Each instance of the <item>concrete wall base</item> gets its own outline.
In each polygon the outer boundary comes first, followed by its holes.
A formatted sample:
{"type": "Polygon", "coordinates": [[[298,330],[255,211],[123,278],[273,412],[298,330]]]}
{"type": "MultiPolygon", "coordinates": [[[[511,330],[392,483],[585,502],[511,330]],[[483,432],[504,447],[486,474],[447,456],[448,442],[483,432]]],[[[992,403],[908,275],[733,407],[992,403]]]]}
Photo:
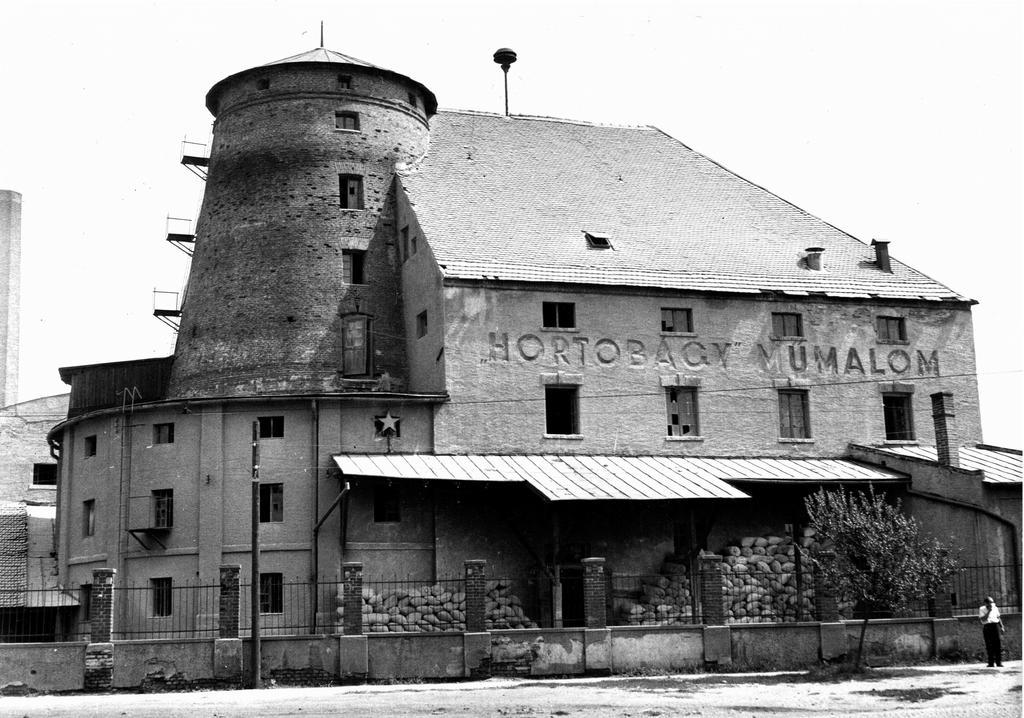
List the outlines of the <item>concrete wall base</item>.
{"type": "Polygon", "coordinates": [[[369,662],[367,637],[363,635],[338,635],[339,646],[338,655],[339,677],[350,679],[365,679],[368,673],[368,666],[369,662]]]}
{"type": "Polygon", "coordinates": [[[234,681],[242,679],[242,640],[238,637],[228,639],[214,639],[214,678],[221,680],[234,681]]]}
{"type": "Polygon", "coordinates": [[[729,626],[705,626],[704,631],[704,657],[705,663],[712,663],[722,666],[728,666],[732,664],[732,649],[731,630],[729,626]]]}
{"type": "Polygon", "coordinates": [[[845,624],[837,622],[835,623],[820,623],[820,656],[822,661],[829,661],[841,658],[848,653],[848,644],[845,624]]]}
{"type": "Polygon", "coordinates": [[[593,675],[607,675],[611,673],[612,664],[611,659],[612,653],[611,630],[607,628],[584,629],[584,672],[593,675]]]}

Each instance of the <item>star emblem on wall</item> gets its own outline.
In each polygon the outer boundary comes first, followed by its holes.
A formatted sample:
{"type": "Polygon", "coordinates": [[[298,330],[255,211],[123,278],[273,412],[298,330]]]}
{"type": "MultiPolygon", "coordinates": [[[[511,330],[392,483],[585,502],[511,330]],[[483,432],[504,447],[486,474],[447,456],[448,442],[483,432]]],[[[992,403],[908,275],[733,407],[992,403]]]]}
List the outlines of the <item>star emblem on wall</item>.
{"type": "Polygon", "coordinates": [[[384,436],[397,436],[399,428],[400,417],[393,416],[389,409],[384,416],[379,416],[374,419],[376,427],[378,433],[384,436]]]}

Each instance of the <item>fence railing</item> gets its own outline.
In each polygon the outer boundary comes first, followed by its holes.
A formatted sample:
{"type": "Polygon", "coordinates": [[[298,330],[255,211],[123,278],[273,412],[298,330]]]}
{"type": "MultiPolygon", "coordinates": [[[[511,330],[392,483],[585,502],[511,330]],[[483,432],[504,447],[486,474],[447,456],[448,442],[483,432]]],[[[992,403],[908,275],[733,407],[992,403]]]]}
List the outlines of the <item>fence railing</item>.
{"type": "Polygon", "coordinates": [[[19,590],[0,590],[0,642],[48,642],[57,640],[74,641],[88,634],[88,623],[81,632],[78,619],[79,601],[75,593],[57,589],[23,589],[19,590]]]}
{"type": "MultiPolygon", "coordinates": [[[[744,565],[733,565],[723,575],[723,598],[726,623],[760,623],[814,621],[817,615],[816,603],[815,572],[807,566],[800,571],[781,572],[752,570],[744,565]]],[[[841,614],[844,606],[839,606],[841,614]]]]}
{"type": "Polygon", "coordinates": [[[1020,612],[1022,608],[1021,595],[1021,585],[1022,565],[1000,565],[961,567],[953,577],[951,599],[955,615],[976,615],[985,598],[991,596],[996,604],[1002,612],[1020,612]]]}
{"type": "Polygon", "coordinates": [[[115,593],[113,638],[124,640],[149,638],[192,638],[213,637],[217,636],[219,617],[219,586],[201,583],[191,584],[174,584],[158,579],[142,585],[119,585],[115,593]]]}
{"type": "Polygon", "coordinates": [[[695,587],[687,574],[660,574],[632,575],[614,574],[608,578],[608,611],[608,625],[641,625],[645,626],[662,625],[697,624],[701,623],[701,612],[695,587]]]}

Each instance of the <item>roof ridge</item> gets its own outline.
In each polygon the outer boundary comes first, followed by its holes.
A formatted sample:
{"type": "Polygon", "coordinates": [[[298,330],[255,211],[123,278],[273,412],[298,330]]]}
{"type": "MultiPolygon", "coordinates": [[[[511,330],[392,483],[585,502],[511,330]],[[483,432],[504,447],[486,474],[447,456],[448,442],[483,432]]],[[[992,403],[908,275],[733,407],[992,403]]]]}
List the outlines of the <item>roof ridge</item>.
{"type": "Polygon", "coordinates": [[[476,110],[470,110],[454,108],[439,108],[438,113],[460,114],[472,116],[489,117],[500,119],[538,121],[593,127],[603,127],[621,129],[632,129],[662,132],[657,128],[651,125],[636,125],[616,123],[604,123],[549,116],[522,114],[516,114],[506,115],[499,113],[476,110]]]}

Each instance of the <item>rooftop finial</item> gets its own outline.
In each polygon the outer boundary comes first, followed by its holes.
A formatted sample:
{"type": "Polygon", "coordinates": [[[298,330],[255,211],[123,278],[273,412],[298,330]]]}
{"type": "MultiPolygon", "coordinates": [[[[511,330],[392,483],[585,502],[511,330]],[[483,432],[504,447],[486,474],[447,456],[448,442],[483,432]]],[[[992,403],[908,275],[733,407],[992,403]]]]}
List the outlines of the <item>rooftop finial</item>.
{"type": "Polygon", "coordinates": [[[320,22],[320,47],[323,48],[324,46],[324,24],[322,20],[320,22]]]}
{"type": "Polygon", "coordinates": [[[510,65],[516,61],[517,57],[516,52],[509,48],[500,48],[494,53],[493,58],[494,62],[500,65],[504,73],[505,99],[505,115],[509,116],[508,101],[508,87],[507,76],[510,65]]]}

